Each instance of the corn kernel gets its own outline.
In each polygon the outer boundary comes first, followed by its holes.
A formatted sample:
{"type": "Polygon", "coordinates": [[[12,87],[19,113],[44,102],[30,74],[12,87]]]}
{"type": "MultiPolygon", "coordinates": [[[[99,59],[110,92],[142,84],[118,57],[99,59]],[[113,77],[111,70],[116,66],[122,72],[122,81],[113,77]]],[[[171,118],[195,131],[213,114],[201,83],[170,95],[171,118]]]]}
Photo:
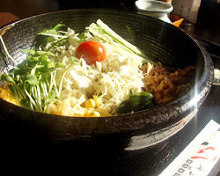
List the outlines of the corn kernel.
{"type": "Polygon", "coordinates": [[[95,111],[91,113],[91,117],[100,117],[100,113],[96,111],[95,111]]]}
{"type": "Polygon", "coordinates": [[[96,95],[93,95],[93,99],[95,102],[95,106],[96,108],[100,108],[100,106],[98,98],[96,95]]]}
{"type": "Polygon", "coordinates": [[[94,100],[92,99],[88,99],[90,100],[85,101],[84,106],[87,108],[95,108],[96,105],[94,100]]]}

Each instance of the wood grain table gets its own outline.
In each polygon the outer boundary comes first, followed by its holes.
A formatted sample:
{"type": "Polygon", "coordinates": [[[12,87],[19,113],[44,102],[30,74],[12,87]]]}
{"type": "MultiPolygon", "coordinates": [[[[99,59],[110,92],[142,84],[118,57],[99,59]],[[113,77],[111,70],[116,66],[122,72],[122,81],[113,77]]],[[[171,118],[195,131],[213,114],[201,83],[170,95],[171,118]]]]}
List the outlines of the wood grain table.
{"type": "Polygon", "coordinates": [[[0,27],[9,23],[15,21],[19,19],[20,18],[12,13],[8,12],[0,12],[0,27]]]}

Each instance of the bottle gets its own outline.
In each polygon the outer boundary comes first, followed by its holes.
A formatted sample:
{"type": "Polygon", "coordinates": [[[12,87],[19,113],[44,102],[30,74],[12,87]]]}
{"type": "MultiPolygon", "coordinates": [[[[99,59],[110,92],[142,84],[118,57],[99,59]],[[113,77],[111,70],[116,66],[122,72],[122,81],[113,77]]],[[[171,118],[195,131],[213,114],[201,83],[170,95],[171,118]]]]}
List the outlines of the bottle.
{"type": "Polygon", "coordinates": [[[172,13],[180,16],[184,18],[185,20],[194,24],[197,22],[197,18],[201,2],[201,0],[173,0],[172,2],[173,8],[174,8],[172,13]]]}

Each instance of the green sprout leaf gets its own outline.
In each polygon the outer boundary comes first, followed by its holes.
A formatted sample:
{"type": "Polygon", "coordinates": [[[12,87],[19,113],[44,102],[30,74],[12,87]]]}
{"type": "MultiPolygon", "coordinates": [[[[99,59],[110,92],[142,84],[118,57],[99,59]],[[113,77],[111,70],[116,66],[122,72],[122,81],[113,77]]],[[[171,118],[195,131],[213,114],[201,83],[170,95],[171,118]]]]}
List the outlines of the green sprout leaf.
{"type": "Polygon", "coordinates": [[[10,76],[6,74],[2,74],[1,77],[2,82],[3,81],[7,81],[6,82],[15,84],[15,83],[14,79],[10,76]]]}
{"type": "Polygon", "coordinates": [[[30,84],[30,85],[34,86],[38,85],[38,80],[36,76],[31,74],[30,74],[26,76],[26,81],[24,81],[30,84]]]}

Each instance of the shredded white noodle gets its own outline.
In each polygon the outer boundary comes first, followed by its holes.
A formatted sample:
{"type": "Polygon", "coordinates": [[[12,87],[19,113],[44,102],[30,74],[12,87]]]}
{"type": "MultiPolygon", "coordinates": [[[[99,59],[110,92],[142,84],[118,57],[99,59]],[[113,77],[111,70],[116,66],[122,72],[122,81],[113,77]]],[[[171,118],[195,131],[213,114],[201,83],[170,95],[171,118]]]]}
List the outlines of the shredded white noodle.
{"type": "MultiPolygon", "coordinates": [[[[121,102],[125,100],[130,92],[136,93],[141,92],[142,87],[144,86],[143,79],[143,74],[140,68],[142,64],[143,58],[135,54],[132,54],[121,48],[106,35],[101,36],[102,39],[93,36],[88,32],[86,35],[86,41],[96,41],[102,44],[106,52],[106,57],[104,61],[100,62],[96,62],[96,65],[87,65],[83,58],[80,59],[79,65],[73,65],[67,70],[63,84],[63,89],[61,93],[61,98],[58,102],[57,105],[51,104],[47,107],[47,112],[63,115],[78,116],[106,116],[116,114],[115,110],[121,102]]],[[[61,54],[57,55],[54,59],[60,61],[64,64],[69,63],[68,58],[75,55],[75,51],[80,42],[80,40],[77,33],[71,29],[68,29],[69,41],[69,48],[62,47],[64,46],[58,48],[61,54]]],[[[86,29],[91,30],[99,35],[96,31],[94,23],[86,29]]]]}

